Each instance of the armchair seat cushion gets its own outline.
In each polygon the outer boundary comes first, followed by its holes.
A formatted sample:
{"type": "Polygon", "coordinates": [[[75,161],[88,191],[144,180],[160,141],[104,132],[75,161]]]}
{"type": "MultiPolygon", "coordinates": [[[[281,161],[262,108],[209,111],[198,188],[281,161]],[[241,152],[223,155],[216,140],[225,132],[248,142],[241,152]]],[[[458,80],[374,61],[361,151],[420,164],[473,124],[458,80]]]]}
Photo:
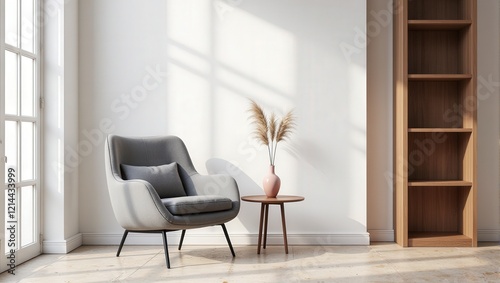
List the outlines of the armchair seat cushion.
{"type": "Polygon", "coordinates": [[[206,195],[202,196],[191,196],[168,198],[164,198],[160,201],[164,204],[168,211],[174,215],[180,215],[195,214],[211,212],[223,211],[232,209],[232,200],[228,198],[215,195],[206,195]]]}

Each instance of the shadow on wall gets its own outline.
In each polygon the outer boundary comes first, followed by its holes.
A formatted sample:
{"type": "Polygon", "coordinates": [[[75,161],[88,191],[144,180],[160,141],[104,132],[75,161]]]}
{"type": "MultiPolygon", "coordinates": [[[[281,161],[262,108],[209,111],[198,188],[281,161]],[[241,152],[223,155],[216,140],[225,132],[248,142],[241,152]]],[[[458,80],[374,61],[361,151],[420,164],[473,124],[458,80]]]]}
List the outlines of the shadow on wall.
{"type": "MultiPolygon", "coordinates": [[[[235,165],[228,161],[221,159],[217,158],[213,158],[206,161],[206,169],[209,174],[224,174],[229,175],[235,179],[237,183],[240,194],[240,196],[251,195],[259,195],[263,194],[263,191],[259,185],[243,171],[235,165]]],[[[245,213],[240,213],[238,217],[247,230],[251,231],[255,223],[255,217],[253,214],[245,213]]],[[[243,205],[241,209],[244,209],[243,205]]]]}
{"type": "MultiPolygon", "coordinates": [[[[212,158],[206,161],[206,167],[208,174],[221,174],[228,175],[234,178],[237,183],[240,195],[240,196],[251,195],[262,195],[264,193],[260,185],[258,184],[249,176],[236,165],[226,160],[218,158],[212,158]]],[[[239,214],[237,217],[243,225],[248,231],[252,231],[255,229],[256,221],[256,209],[249,206],[243,205],[239,214]]],[[[321,244],[331,245],[330,244],[335,245],[339,243],[339,239],[335,236],[329,235],[321,235],[321,244]]],[[[349,223],[349,225],[358,229],[364,229],[364,225],[352,219],[343,219],[349,223]]],[[[313,225],[321,225],[313,218],[307,221],[314,224],[313,225]]],[[[309,244],[318,244],[318,242],[310,242],[309,244]]]]}

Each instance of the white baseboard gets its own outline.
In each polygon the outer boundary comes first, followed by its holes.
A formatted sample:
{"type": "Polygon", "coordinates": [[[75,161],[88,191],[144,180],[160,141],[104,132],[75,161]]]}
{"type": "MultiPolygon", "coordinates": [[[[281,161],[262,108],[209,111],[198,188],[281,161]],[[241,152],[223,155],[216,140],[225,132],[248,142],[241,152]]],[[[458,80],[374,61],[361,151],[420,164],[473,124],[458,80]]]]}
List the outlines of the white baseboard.
{"type": "Polygon", "coordinates": [[[378,230],[368,230],[368,231],[370,235],[370,240],[373,242],[394,242],[394,230],[390,229],[391,230],[380,230],[376,229],[378,230]]]}
{"type": "Polygon", "coordinates": [[[83,242],[83,237],[80,233],[62,241],[46,241],[44,240],[42,244],[42,252],[48,254],[64,254],[68,253],[77,248],[81,246],[83,242]]]}
{"type": "MultiPolygon", "coordinates": [[[[290,245],[369,245],[370,239],[368,232],[358,234],[289,234],[287,240],[290,245]]],[[[190,234],[188,230],[183,244],[190,245],[226,245],[226,240],[221,230],[220,235],[214,234],[204,234],[194,233],[190,234]]],[[[86,233],[83,233],[83,245],[119,245],[123,234],[86,233]]],[[[129,233],[126,240],[126,245],[162,245],[162,238],[160,234],[138,233],[129,233]]],[[[258,234],[230,234],[231,241],[233,245],[256,245],[258,241],[258,234]]],[[[266,242],[270,245],[283,245],[283,238],[282,234],[269,234],[266,242]]],[[[176,245],[180,239],[180,232],[171,232],[167,234],[167,239],[170,245],[176,245]]]]}
{"type": "MultiPolygon", "coordinates": [[[[375,242],[394,242],[394,230],[369,230],[369,233],[349,234],[288,234],[288,243],[292,245],[369,245],[370,241],[375,242]]],[[[82,245],[119,245],[123,234],[110,233],[81,233],[62,241],[43,241],[42,247],[43,253],[52,254],[64,254],[68,253],[82,245]]],[[[208,234],[190,233],[187,231],[184,245],[226,245],[226,240],[223,234],[208,234]]],[[[162,237],[158,234],[136,233],[129,233],[125,243],[128,245],[162,245],[162,237]]],[[[230,234],[231,241],[235,245],[256,245],[258,240],[258,234],[230,234]]],[[[500,242],[500,230],[478,230],[478,241],[489,242],[500,242]]],[[[280,234],[269,234],[267,240],[268,245],[283,245],[283,236],[280,234]]],[[[168,235],[169,244],[176,246],[180,239],[180,232],[170,232],[168,235]]]]}
{"type": "Polygon", "coordinates": [[[500,241],[500,230],[478,230],[478,241],[491,242],[496,242],[500,241]]]}

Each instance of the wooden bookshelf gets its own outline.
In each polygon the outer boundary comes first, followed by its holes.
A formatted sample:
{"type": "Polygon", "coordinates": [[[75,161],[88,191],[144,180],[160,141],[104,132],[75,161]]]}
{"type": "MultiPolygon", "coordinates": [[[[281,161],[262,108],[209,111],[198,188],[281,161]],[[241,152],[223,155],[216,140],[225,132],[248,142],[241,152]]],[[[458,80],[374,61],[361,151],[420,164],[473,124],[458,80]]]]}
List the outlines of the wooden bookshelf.
{"type": "Polygon", "coordinates": [[[472,133],[473,129],[469,128],[409,128],[408,131],[410,133],[472,133]]]}
{"type": "Polygon", "coordinates": [[[472,238],[468,237],[464,235],[460,234],[445,232],[414,232],[409,235],[409,246],[418,247],[468,247],[472,246],[472,238]]]}
{"type": "Polygon", "coordinates": [[[469,80],[473,77],[472,76],[471,74],[408,74],[408,80],[413,81],[454,81],[469,80]]]}
{"type": "Polygon", "coordinates": [[[472,20],[408,20],[408,26],[409,30],[460,30],[468,27],[472,24],[472,20]]]}
{"type": "Polygon", "coordinates": [[[438,187],[442,186],[447,187],[461,187],[463,186],[468,187],[472,186],[472,182],[460,180],[442,180],[440,181],[409,181],[408,184],[409,187],[438,187]]]}
{"type": "Polygon", "coordinates": [[[477,246],[477,165],[476,143],[477,138],[476,113],[476,35],[476,0],[395,0],[394,30],[394,211],[395,241],[402,246],[477,246]]]}

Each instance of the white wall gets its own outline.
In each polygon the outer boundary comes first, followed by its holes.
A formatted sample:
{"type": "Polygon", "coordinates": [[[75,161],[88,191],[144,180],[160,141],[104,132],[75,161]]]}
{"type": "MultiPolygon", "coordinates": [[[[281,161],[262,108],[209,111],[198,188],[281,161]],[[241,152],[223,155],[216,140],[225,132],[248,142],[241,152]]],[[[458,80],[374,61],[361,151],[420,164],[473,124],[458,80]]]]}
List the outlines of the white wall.
{"type": "Polygon", "coordinates": [[[484,241],[500,241],[500,182],[499,147],[500,137],[499,133],[500,127],[500,61],[500,0],[478,0],[478,91],[478,197],[478,239],[484,241]]]}
{"type": "MultiPolygon", "coordinates": [[[[79,119],[80,141],[79,185],[80,227],[85,243],[117,243],[122,230],[113,217],[105,182],[103,163],[103,138],[108,133],[139,136],[148,135],[179,135],[186,142],[198,172],[226,171],[230,163],[238,167],[238,171],[230,170],[239,183],[241,195],[262,193],[259,186],[268,167],[267,152],[250,138],[252,128],[248,120],[248,98],[256,99],[267,110],[281,114],[294,107],[297,118],[297,128],[291,142],[280,144],[277,159],[277,173],[282,179],[281,194],[296,194],[305,196],[305,202],[286,205],[290,243],[331,244],[368,244],[366,212],[366,49],[363,45],[366,20],[366,1],[321,0],[315,1],[256,1],[116,0],[79,0],[79,76],[80,82],[79,119]]],[[[259,206],[244,202],[239,217],[227,225],[235,243],[256,242],[259,206]]],[[[190,232],[186,243],[225,242],[219,229],[202,229],[190,232]]],[[[277,211],[271,210],[270,233],[282,233],[277,211]]],[[[145,237],[136,237],[137,242],[160,242],[145,237]]],[[[270,239],[281,244],[281,235],[270,239]]]]}
{"type": "MultiPolygon", "coordinates": [[[[392,173],[392,21],[388,24],[385,17],[390,10],[391,0],[367,0],[369,38],[368,53],[368,127],[368,226],[371,240],[378,241],[393,241],[392,183],[388,178],[392,173]]],[[[478,0],[478,136],[478,237],[480,241],[500,241],[500,212],[499,177],[500,173],[499,158],[499,140],[500,120],[499,111],[500,77],[499,73],[500,63],[499,57],[500,43],[500,0],[478,0]]]]}
{"type": "Polygon", "coordinates": [[[63,3],[58,1],[44,1],[43,48],[44,61],[43,84],[43,93],[45,100],[45,108],[43,112],[43,165],[42,169],[43,177],[42,212],[43,253],[66,253],[81,245],[82,239],[80,233],[78,203],[78,169],[72,165],[74,158],[68,149],[76,148],[78,141],[78,19],[78,4],[76,0],[67,0],[63,3]]]}
{"type": "MultiPolygon", "coordinates": [[[[392,171],[392,21],[384,21],[392,0],[367,0],[368,43],[367,132],[362,124],[359,133],[347,123],[363,119],[364,101],[351,107],[347,101],[350,86],[363,85],[362,78],[353,83],[347,82],[348,71],[363,65],[364,50],[359,30],[363,30],[363,4],[358,1],[337,6],[339,1],[322,1],[305,7],[296,1],[264,3],[260,1],[232,1],[196,2],[196,7],[188,7],[192,1],[80,1],[80,144],[91,145],[92,151],[83,146],[80,170],[80,228],[87,242],[99,242],[108,234],[112,243],[121,231],[114,221],[104,182],[102,166],[102,141],[104,134],[111,132],[128,135],[176,134],[182,136],[188,145],[198,170],[204,174],[206,159],[217,171],[221,165],[215,157],[235,163],[243,172],[236,177],[243,183],[242,194],[258,193],[257,187],[266,169],[266,153],[249,138],[246,96],[259,100],[268,110],[285,111],[294,106],[299,117],[298,133],[291,143],[280,145],[276,172],[284,179],[282,192],[306,195],[305,203],[287,206],[289,228],[297,241],[305,240],[302,234],[361,234],[367,224],[372,240],[393,241],[392,204],[392,187],[387,177],[392,171]],[[354,146],[349,139],[367,133],[367,220],[363,220],[364,190],[356,182],[357,177],[364,182],[362,161],[349,165],[349,150],[354,146]],[[339,40],[352,52],[353,64],[348,64],[339,48],[339,40]],[[327,215],[326,223],[304,221],[307,216],[327,215]],[[150,81],[150,73],[157,68],[168,75],[158,77],[158,81],[150,81]],[[157,82],[143,98],[139,92],[142,87],[157,82]],[[341,13],[338,17],[325,17],[322,13],[341,13]],[[353,23],[344,23],[343,15],[348,15],[353,23]]],[[[485,87],[479,90],[478,137],[478,218],[479,240],[500,240],[499,151],[499,86],[482,83],[485,87]]],[[[499,2],[495,0],[480,0],[478,4],[478,74],[487,80],[499,81],[499,2]]],[[[256,234],[257,207],[246,202],[238,219],[230,223],[231,234],[256,234]]],[[[322,242],[334,242],[339,237],[323,237],[322,242]]],[[[198,233],[220,234],[218,230],[202,230],[198,233]]],[[[272,225],[272,232],[280,232],[276,220],[272,225]]]]}
{"type": "Polygon", "coordinates": [[[392,33],[392,0],[368,0],[367,5],[367,25],[371,27],[368,36],[369,41],[367,49],[368,66],[367,71],[367,118],[367,168],[367,194],[368,230],[372,241],[394,241],[393,218],[393,186],[392,182],[393,162],[393,89],[392,60],[393,56],[392,33]]]}

